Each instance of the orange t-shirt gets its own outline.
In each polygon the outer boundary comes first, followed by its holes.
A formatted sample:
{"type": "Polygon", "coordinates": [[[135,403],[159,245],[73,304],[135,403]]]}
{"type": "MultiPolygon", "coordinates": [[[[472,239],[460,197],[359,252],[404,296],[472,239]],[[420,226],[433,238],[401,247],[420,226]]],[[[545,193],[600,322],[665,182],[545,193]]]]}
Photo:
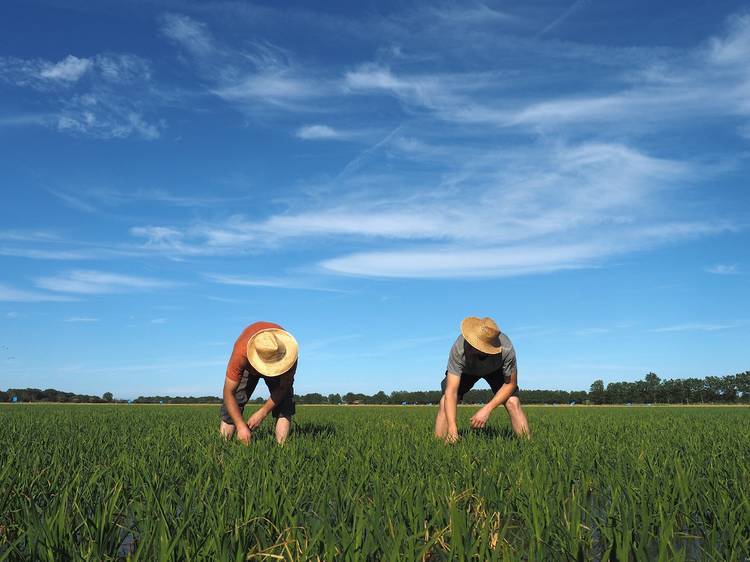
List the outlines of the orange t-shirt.
{"type": "MultiPolygon", "coordinates": [[[[247,370],[252,374],[259,377],[262,376],[250,363],[247,357],[247,344],[250,338],[261,331],[271,328],[283,329],[280,325],[269,322],[256,322],[245,328],[234,344],[232,352],[227,366],[226,377],[234,381],[240,381],[244,371],[247,370]]],[[[296,362],[290,370],[296,369],[296,362]]]]}

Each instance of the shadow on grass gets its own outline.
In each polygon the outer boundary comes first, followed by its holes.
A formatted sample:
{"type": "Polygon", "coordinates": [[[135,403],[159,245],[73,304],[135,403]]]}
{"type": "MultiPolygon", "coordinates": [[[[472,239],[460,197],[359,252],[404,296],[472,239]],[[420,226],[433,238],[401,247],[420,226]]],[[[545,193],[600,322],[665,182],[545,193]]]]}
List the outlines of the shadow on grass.
{"type": "Polygon", "coordinates": [[[489,439],[497,439],[497,438],[509,440],[515,439],[515,435],[511,427],[505,426],[503,427],[490,426],[478,429],[467,428],[459,429],[459,436],[462,438],[471,437],[489,439]]]}
{"type": "Polygon", "coordinates": [[[322,438],[331,437],[336,434],[335,426],[331,424],[327,424],[307,423],[299,424],[295,422],[293,425],[291,433],[292,436],[299,436],[315,438],[322,438]]]}

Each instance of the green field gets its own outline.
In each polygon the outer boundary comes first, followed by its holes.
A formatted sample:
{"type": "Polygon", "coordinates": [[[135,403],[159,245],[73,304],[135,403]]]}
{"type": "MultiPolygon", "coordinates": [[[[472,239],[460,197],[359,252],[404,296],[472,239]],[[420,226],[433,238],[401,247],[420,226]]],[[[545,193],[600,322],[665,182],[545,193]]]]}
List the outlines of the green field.
{"type": "MultiPolygon", "coordinates": [[[[504,412],[497,412],[483,433],[467,432],[455,447],[436,442],[431,436],[435,407],[299,407],[293,432],[285,447],[274,444],[268,419],[251,447],[219,441],[217,407],[10,405],[0,407],[0,560],[405,560],[748,560],[750,556],[750,410],[743,408],[652,408],[539,407],[526,409],[535,438],[527,443],[511,437],[504,412]]],[[[459,408],[459,424],[466,428],[473,408],[459,408]]]]}

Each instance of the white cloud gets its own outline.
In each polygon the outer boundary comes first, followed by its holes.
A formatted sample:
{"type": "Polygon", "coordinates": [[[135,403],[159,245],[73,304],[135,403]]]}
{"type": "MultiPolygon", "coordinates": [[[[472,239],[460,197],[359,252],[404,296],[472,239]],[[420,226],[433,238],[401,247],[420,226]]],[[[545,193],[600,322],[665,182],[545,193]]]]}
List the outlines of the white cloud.
{"type": "Polygon", "coordinates": [[[191,54],[193,68],[209,83],[208,91],[226,101],[235,104],[245,112],[255,115],[266,114],[258,110],[261,104],[266,113],[270,108],[284,111],[307,112],[311,111],[310,101],[332,93],[336,90],[335,80],[323,78],[321,68],[317,72],[295,63],[287,51],[268,42],[254,42],[241,49],[237,49],[215,39],[206,24],[188,16],[179,14],[168,14],[163,19],[162,32],[191,54]]]}
{"type": "Polygon", "coordinates": [[[0,301],[5,302],[59,302],[72,301],[77,299],[68,296],[17,289],[9,286],[0,284],[0,301]]]}
{"type": "Polygon", "coordinates": [[[652,329],[650,331],[659,333],[664,332],[706,331],[710,332],[736,328],[747,324],[743,322],[735,322],[731,323],[689,323],[666,326],[652,329]]]}
{"type": "Polygon", "coordinates": [[[84,294],[100,294],[139,290],[150,290],[174,287],[175,283],[158,279],[111,273],[93,270],[75,270],[57,276],[36,278],[35,282],[36,286],[47,290],[65,293],[84,294]]]}
{"type": "Polygon", "coordinates": [[[481,248],[469,247],[460,248],[448,247],[420,250],[400,250],[384,252],[362,252],[322,261],[321,266],[325,269],[341,274],[361,276],[423,278],[465,278],[500,277],[544,273],[582,267],[611,252],[607,247],[595,244],[583,245],[569,246],[518,246],[481,248]]]}
{"type": "Polygon", "coordinates": [[[188,16],[180,14],[166,14],[163,18],[162,32],[168,37],[176,42],[193,54],[197,56],[205,56],[210,54],[215,50],[214,41],[206,25],[188,16]]]}
{"type": "MultiPolygon", "coordinates": [[[[596,93],[591,93],[590,80],[582,80],[585,90],[571,91],[563,96],[547,96],[525,101],[530,95],[518,96],[508,92],[509,79],[531,80],[548,86],[537,91],[555,91],[557,75],[548,80],[528,68],[522,75],[509,77],[501,71],[449,73],[430,71],[432,66],[421,64],[417,73],[405,65],[395,71],[382,62],[366,63],[345,73],[345,84],[349,93],[390,93],[408,107],[431,111],[435,117],[450,122],[471,124],[476,126],[525,128],[534,130],[576,126],[602,133],[600,123],[617,124],[614,134],[633,129],[653,129],[660,125],[704,117],[750,116],[750,72],[744,62],[750,58],[750,14],[730,17],[726,33],[692,49],[626,59],[620,64],[621,73],[613,76],[605,71],[610,53],[607,49],[573,44],[558,45],[558,50],[573,60],[599,63],[601,74],[596,93]]],[[[588,0],[579,0],[541,33],[548,31],[586,4],[588,0]]],[[[565,55],[549,51],[539,51],[541,43],[524,45],[531,52],[555,58],[565,55]]]]}
{"type": "Polygon", "coordinates": [[[309,125],[298,128],[295,134],[296,137],[304,140],[323,140],[340,139],[344,137],[345,135],[329,126],[325,125],[309,125]]]}
{"type": "Polygon", "coordinates": [[[205,274],[206,278],[212,281],[220,284],[249,287],[264,287],[282,289],[304,290],[330,292],[344,292],[338,289],[334,289],[318,286],[301,280],[285,278],[258,278],[250,276],[222,275],[218,274],[205,274]]]}
{"type": "Polygon", "coordinates": [[[79,134],[106,139],[123,138],[133,136],[151,140],[159,137],[164,124],[158,120],[153,120],[146,115],[157,97],[151,86],[151,66],[149,61],[132,54],[105,53],[86,58],[79,58],[72,54],[57,62],[40,59],[21,59],[13,57],[0,57],[0,79],[23,88],[29,88],[45,93],[52,92],[56,94],[41,97],[49,110],[27,116],[23,119],[16,118],[10,125],[42,125],[67,133],[79,134]]]}
{"type": "Polygon", "coordinates": [[[737,264],[717,264],[704,269],[710,273],[720,275],[732,275],[737,274],[740,272],[737,264]]]}
{"type": "Polygon", "coordinates": [[[52,80],[61,80],[70,82],[74,82],[80,79],[92,66],[92,60],[85,58],[79,58],[70,54],[66,58],[57,63],[46,63],[40,71],[40,77],[52,80]]]}
{"type": "Polygon", "coordinates": [[[265,251],[282,246],[289,240],[346,237],[349,242],[380,243],[383,247],[322,260],[320,265],[328,272],[389,277],[469,277],[520,275],[600,265],[607,257],[734,229],[732,222],[675,220],[671,217],[680,210],[670,203],[677,191],[703,173],[700,168],[683,162],[653,157],[620,143],[551,144],[497,153],[482,149],[473,152],[459,151],[451,162],[450,148],[435,156],[435,165],[448,168],[437,183],[420,188],[393,191],[386,197],[380,195],[383,183],[409,181],[409,176],[375,177],[376,190],[353,189],[347,194],[347,184],[367,178],[366,171],[343,179],[334,203],[313,205],[296,212],[290,211],[252,222],[238,215],[216,224],[199,224],[186,228],[163,226],[136,227],[131,233],[146,238],[145,249],[180,255],[218,255],[265,251]]]}
{"type": "Polygon", "coordinates": [[[74,323],[93,323],[98,322],[101,320],[95,317],[81,316],[73,316],[65,319],[65,322],[74,323]]]}

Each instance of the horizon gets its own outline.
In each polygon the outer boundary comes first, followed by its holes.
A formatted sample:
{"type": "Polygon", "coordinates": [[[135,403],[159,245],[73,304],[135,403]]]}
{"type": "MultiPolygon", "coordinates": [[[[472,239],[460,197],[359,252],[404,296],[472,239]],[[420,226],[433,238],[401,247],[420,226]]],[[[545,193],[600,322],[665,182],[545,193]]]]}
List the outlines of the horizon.
{"type": "Polygon", "coordinates": [[[331,4],[313,11],[301,3],[154,1],[123,5],[107,0],[92,5],[81,0],[8,1],[0,25],[0,177],[5,203],[0,209],[0,388],[60,388],[80,394],[220,396],[231,347],[245,326],[260,320],[278,322],[301,343],[296,394],[439,389],[450,347],[465,316],[491,316],[511,339],[517,354],[520,389],[587,390],[592,382],[638,381],[651,371],[663,379],[730,375],[747,371],[750,178],[750,9],[741,1],[630,3],[549,0],[532,6],[519,2],[331,4]]]}

